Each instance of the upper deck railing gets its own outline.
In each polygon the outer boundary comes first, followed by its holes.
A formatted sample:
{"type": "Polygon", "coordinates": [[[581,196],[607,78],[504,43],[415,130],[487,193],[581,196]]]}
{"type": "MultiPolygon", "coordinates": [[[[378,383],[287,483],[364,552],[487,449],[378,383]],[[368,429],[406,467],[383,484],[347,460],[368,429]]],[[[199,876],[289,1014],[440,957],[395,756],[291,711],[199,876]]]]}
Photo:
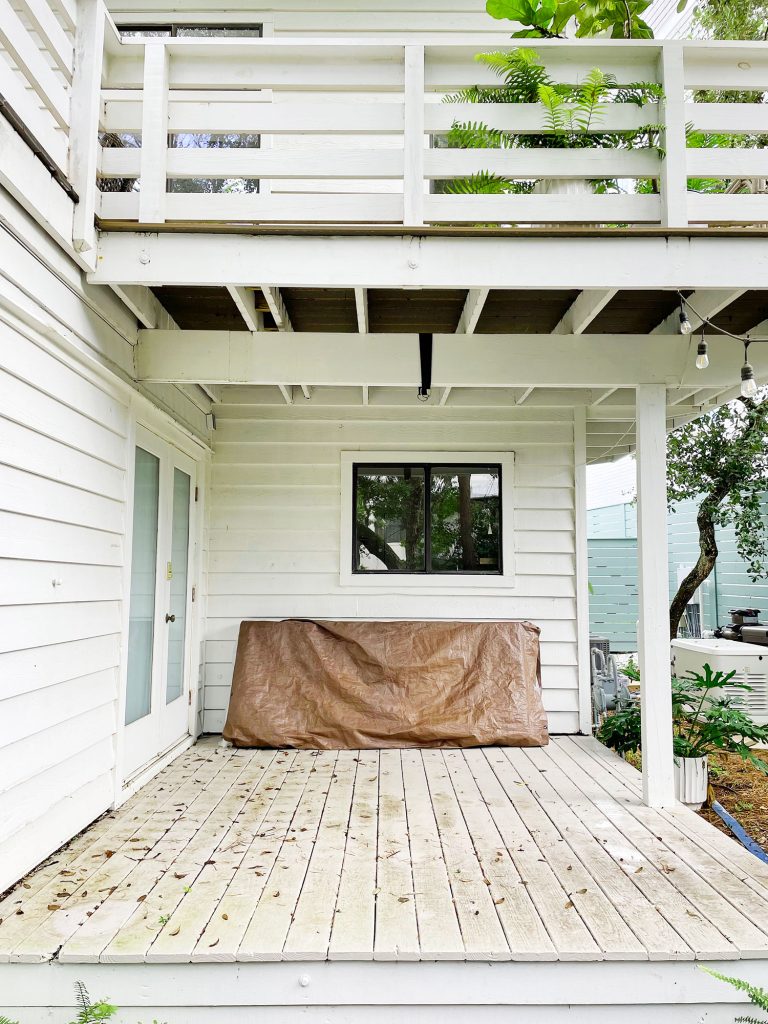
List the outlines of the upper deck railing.
{"type": "Polygon", "coordinates": [[[768,106],[758,102],[708,102],[704,91],[751,92],[747,100],[760,100],[768,85],[768,48],[765,44],[664,41],[536,41],[533,45],[552,78],[563,83],[581,82],[593,66],[615,76],[618,84],[658,83],[664,98],[643,105],[606,103],[592,130],[625,134],[649,125],[658,125],[657,146],[637,148],[627,143],[592,146],[588,137],[572,148],[449,148],[445,137],[455,122],[482,122],[516,135],[552,135],[543,106],[533,103],[444,103],[445,97],[473,84],[498,85],[500,80],[474,58],[482,47],[443,42],[398,44],[386,39],[145,39],[114,44],[106,65],[99,176],[98,214],[103,224],[350,224],[419,226],[425,224],[560,224],[685,226],[768,222],[768,195],[762,193],[768,171],[768,153],[757,136],[768,131],[768,106]],[[519,194],[476,194],[454,184],[485,171],[524,183],[519,194]]]}
{"type": "MultiPolygon", "coordinates": [[[[505,225],[659,226],[672,228],[768,224],[768,102],[768,47],[763,43],[684,41],[528,40],[554,81],[573,85],[597,66],[622,86],[640,82],[658,85],[658,96],[643,105],[609,101],[574,145],[554,137],[541,103],[455,103],[444,99],[469,86],[501,83],[475,56],[494,47],[485,40],[361,38],[119,38],[100,0],[20,0],[15,9],[0,0],[0,96],[15,110],[75,203],[72,236],[76,252],[95,251],[94,217],[103,229],[260,225],[505,225]],[[448,138],[453,124],[478,122],[507,132],[507,147],[461,148],[448,138]],[[471,177],[483,173],[505,179],[505,188],[479,195],[471,177]]],[[[512,51],[516,44],[499,34],[498,48],[512,51]]]]}

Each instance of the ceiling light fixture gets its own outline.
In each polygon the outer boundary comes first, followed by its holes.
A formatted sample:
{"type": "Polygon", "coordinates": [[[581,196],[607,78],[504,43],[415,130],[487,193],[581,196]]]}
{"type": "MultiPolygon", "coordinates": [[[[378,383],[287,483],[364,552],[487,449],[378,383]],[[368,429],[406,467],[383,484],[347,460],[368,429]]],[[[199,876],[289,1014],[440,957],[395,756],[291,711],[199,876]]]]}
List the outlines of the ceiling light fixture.
{"type": "Polygon", "coordinates": [[[681,335],[685,335],[690,334],[693,328],[684,306],[681,301],[679,313],[679,326],[678,330],[681,335]]]}

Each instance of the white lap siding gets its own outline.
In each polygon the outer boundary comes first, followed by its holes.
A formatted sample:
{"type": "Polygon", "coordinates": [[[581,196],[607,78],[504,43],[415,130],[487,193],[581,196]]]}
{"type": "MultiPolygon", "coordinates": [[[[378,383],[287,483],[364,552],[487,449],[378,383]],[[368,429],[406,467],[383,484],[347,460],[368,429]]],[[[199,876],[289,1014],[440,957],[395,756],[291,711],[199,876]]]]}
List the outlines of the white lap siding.
{"type": "MultiPolygon", "coordinates": [[[[14,231],[0,230],[0,470],[0,892],[109,808],[115,796],[114,765],[125,564],[125,528],[131,517],[126,501],[126,468],[133,456],[129,435],[131,392],[116,375],[98,368],[105,363],[126,375],[132,367],[137,322],[109,291],[85,285],[78,269],[0,192],[0,212],[14,223],[14,231]]],[[[168,408],[176,404],[178,418],[204,427],[205,419],[176,389],[168,386],[154,398],[168,408]]]]}
{"type": "Polygon", "coordinates": [[[213,733],[222,729],[229,696],[238,627],[242,619],[297,617],[384,619],[529,619],[541,626],[544,701],[552,732],[578,731],[574,531],[573,428],[570,409],[463,408],[330,406],[314,404],[321,396],[297,405],[255,404],[251,388],[231,388],[218,410],[209,505],[208,556],[208,593],[205,641],[205,730],[213,733]],[[343,586],[340,581],[340,516],[352,513],[340,507],[340,451],[351,449],[407,450],[452,451],[514,451],[514,586],[496,591],[451,588],[424,590],[343,586]]]}

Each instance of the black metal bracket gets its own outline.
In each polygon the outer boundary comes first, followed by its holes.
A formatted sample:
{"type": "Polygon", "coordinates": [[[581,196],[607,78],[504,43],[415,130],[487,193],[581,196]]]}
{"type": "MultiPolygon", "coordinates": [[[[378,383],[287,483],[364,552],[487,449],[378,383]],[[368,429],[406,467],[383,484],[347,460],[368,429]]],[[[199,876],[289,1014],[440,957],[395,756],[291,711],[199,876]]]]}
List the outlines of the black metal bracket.
{"type": "Polygon", "coordinates": [[[421,379],[421,384],[418,390],[418,399],[425,400],[429,398],[432,384],[433,333],[419,333],[419,340],[420,365],[421,379]]]}

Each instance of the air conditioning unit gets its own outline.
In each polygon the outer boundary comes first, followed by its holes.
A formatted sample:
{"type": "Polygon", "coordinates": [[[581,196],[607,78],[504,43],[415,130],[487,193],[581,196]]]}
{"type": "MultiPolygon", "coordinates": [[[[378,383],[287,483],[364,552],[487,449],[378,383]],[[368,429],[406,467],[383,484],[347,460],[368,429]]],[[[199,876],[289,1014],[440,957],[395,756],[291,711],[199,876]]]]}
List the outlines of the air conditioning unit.
{"type": "Polygon", "coordinates": [[[745,709],[759,725],[768,725],[768,647],[725,639],[705,638],[701,639],[676,639],[671,642],[671,666],[673,675],[682,676],[689,672],[703,673],[703,666],[708,663],[714,671],[735,672],[732,682],[742,683],[752,687],[751,692],[725,687],[725,692],[739,699],[745,709]]]}

